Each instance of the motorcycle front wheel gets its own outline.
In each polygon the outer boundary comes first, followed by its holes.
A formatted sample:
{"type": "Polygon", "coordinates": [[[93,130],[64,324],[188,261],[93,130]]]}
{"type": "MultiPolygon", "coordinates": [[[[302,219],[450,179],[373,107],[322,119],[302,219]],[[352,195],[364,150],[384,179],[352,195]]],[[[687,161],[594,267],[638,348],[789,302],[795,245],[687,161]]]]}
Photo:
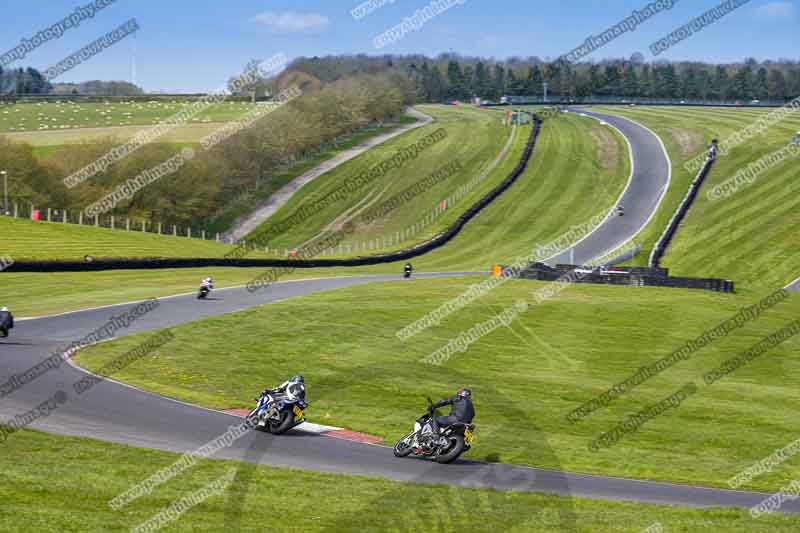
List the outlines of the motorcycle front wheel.
{"type": "Polygon", "coordinates": [[[400,458],[405,457],[410,454],[412,450],[410,445],[405,441],[408,439],[415,433],[413,431],[407,435],[399,440],[395,445],[393,451],[394,455],[400,458]]]}

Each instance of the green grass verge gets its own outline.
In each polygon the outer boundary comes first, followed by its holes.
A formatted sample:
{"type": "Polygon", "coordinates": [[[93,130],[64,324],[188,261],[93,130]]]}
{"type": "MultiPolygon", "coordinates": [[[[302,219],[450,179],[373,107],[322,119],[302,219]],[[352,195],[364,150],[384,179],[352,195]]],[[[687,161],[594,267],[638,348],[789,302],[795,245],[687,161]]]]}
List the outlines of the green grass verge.
{"type": "MultiPolygon", "coordinates": [[[[570,411],[712,327],[734,315],[740,307],[758,300],[763,293],[734,296],[701,291],[578,285],[520,316],[509,328],[499,328],[438,368],[419,361],[480,321],[489,319],[542,282],[512,281],[404,344],[394,333],[467,288],[474,277],[376,284],[311,295],[174,328],[176,339],[156,354],[119,373],[118,379],[176,398],[218,408],[247,407],[255,392],[296,372],[304,373],[309,388],[311,420],[380,435],[390,441],[399,437],[424,409],[424,397],[445,395],[466,384],[473,388],[477,406],[478,441],[470,456],[584,472],[720,486],[741,470],[797,438],[800,421],[784,408],[800,400],[794,377],[800,368],[796,356],[800,338],[791,339],[711,387],[703,384],[703,374],[798,317],[800,300],[794,295],[727,336],[716,341],[575,425],[564,420],[570,411]],[[699,392],[677,408],[647,423],[639,432],[624,437],[616,446],[594,453],[587,445],[627,416],[674,393],[690,380],[698,383],[699,392]]],[[[90,348],[77,357],[80,364],[94,369],[143,341],[141,335],[90,348]]],[[[800,477],[798,462],[787,461],[771,474],[755,479],[751,488],[776,489],[786,480],[800,477]]]]}
{"type": "Polygon", "coordinates": [[[18,260],[27,259],[81,259],[86,255],[97,257],[220,257],[233,248],[233,246],[208,240],[153,234],[134,230],[128,231],[56,222],[46,222],[0,217],[0,253],[18,260]]]}
{"type": "Polygon", "coordinates": [[[178,459],[178,454],[146,450],[88,439],[47,435],[23,430],[4,442],[0,462],[5,481],[0,486],[0,530],[11,533],[35,531],[42,532],[129,531],[172,504],[207,487],[233,469],[238,469],[237,476],[223,495],[212,496],[164,527],[161,531],[222,531],[238,518],[238,531],[336,531],[363,531],[372,532],[415,531],[482,532],[491,531],[548,532],[565,530],[564,514],[573,510],[577,533],[638,533],[657,521],[670,532],[721,531],[736,533],[755,531],[786,533],[796,531],[796,517],[776,515],[754,520],[742,509],[692,509],[609,501],[600,501],[521,492],[502,492],[431,485],[405,484],[361,476],[349,476],[246,464],[233,461],[201,460],[196,466],[118,511],[108,508],[108,501],[178,459]]]}
{"type": "MultiPolygon", "coordinates": [[[[796,229],[800,223],[800,181],[797,170],[797,161],[788,160],[760,176],[754,184],[744,187],[729,197],[711,202],[705,195],[714,185],[724,182],[752,162],[785,146],[800,128],[800,116],[794,116],[773,127],[764,135],[753,139],[736,148],[727,156],[720,156],[662,262],[674,274],[732,279],[740,286],[768,287],[787,284],[800,274],[796,251],[800,245],[800,234],[796,229]]],[[[723,141],[732,134],[749,126],[771,110],[753,109],[633,107],[598,108],[593,109],[631,118],[651,128],[665,141],[673,166],[672,183],[661,207],[651,223],[644,231],[641,238],[647,245],[637,260],[645,262],[653,245],[663,231],[696,174],[685,169],[684,163],[703,151],[713,137],[723,141]]]]}

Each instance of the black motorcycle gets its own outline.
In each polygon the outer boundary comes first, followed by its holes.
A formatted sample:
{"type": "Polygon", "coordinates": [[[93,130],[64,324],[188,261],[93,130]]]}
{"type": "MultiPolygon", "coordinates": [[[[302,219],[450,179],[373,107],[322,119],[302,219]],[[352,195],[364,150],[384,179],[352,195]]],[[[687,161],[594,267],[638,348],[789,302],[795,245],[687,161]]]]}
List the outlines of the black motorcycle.
{"type": "Polygon", "coordinates": [[[300,424],[305,422],[304,411],[309,404],[301,400],[291,400],[277,396],[273,391],[269,390],[263,392],[257,400],[257,405],[250,413],[247,418],[252,421],[257,429],[279,435],[300,424]]]}
{"type": "Polygon", "coordinates": [[[406,264],[404,268],[404,278],[410,278],[412,273],[412,267],[410,264],[406,264]]]}
{"type": "Polygon", "coordinates": [[[429,407],[429,412],[416,420],[413,431],[402,438],[395,445],[393,450],[395,457],[404,457],[411,455],[435,460],[439,463],[447,464],[456,460],[461,454],[470,449],[474,439],[475,425],[458,422],[441,427],[438,435],[434,434],[431,425],[431,417],[436,416],[435,412],[430,409],[432,402],[428,397],[429,407]]]}
{"type": "Polygon", "coordinates": [[[206,299],[206,298],[210,292],[210,287],[204,285],[200,287],[197,297],[197,299],[206,299]]]}

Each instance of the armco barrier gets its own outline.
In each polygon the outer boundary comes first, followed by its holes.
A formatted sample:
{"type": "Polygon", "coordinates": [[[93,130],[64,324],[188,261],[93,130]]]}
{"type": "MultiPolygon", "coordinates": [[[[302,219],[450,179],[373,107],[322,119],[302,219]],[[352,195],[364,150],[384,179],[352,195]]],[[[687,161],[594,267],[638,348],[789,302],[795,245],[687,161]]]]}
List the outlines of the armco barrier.
{"type": "MultiPolygon", "coordinates": [[[[637,286],[655,286],[694,289],[701,289],[729,293],[735,292],[734,281],[710,278],[670,277],[666,269],[658,268],[632,267],[619,267],[615,269],[604,269],[574,277],[572,281],[578,283],[586,283],[637,286]]],[[[520,273],[520,278],[547,281],[555,281],[568,273],[577,269],[591,270],[592,267],[559,264],[554,268],[541,263],[535,263],[520,273]]]]}
{"type": "Polygon", "coordinates": [[[649,260],[650,267],[655,268],[659,267],[660,262],[672,240],[679,226],[686,216],[704,181],[714,164],[716,158],[708,157],[693,182],[675,213],[669,222],[665,230],[655,245],[651,253],[649,260]]]}
{"type": "Polygon", "coordinates": [[[89,261],[47,260],[35,261],[19,260],[3,272],[65,272],[131,269],[156,269],[212,267],[282,267],[307,268],[365,266],[400,261],[419,256],[445,245],[457,235],[470,220],[513,185],[526,168],[534,149],[543,122],[534,114],[529,113],[533,119],[533,127],[520,161],[511,173],[496,187],[480,199],[445,230],[431,239],[414,247],[388,254],[374,256],[345,259],[297,259],[293,260],[273,259],[175,258],[116,258],[106,259],[100,258],[89,261]]]}

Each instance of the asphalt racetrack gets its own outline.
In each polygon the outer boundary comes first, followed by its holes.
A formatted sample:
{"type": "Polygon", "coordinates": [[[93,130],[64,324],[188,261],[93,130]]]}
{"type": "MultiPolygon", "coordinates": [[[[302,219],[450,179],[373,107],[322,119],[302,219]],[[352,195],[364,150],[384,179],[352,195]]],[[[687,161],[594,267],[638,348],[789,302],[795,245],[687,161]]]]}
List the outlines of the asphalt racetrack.
{"type": "MultiPolygon", "coordinates": [[[[217,453],[216,457],[235,459],[248,458],[264,464],[296,467],[341,473],[359,473],[403,481],[463,484],[516,489],[514,471],[536,481],[529,486],[533,490],[572,496],[697,506],[752,506],[761,502],[768,494],[705,488],[476,462],[465,459],[450,465],[394,457],[389,447],[353,442],[302,431],[302,425],[286,435],[276,437],[260,432],[251,432],[217,453]]],[[[0,417],[10,419],[35,407],[61,390],[68,395],[67,401],[47,417],[36,421],[31,427],[53,433],[89,437],[142,447],[178,452],[192,451],[221,435],[240,420],[232,415],[186,404],[109,380],[97,384],[80,397],[73,392],[72,385],[87,374],[68,363],[49,371],[0,400],[0,417]]],[[[281,282],[251,295],[243,287],[215,290],[210,300],[199,303],[193,294],[162,298],[158,307],[133,323],[123,334],[155,330],[287,298],[360,284],[400,279],[399,275],[380,275],[281,282]]],[[[13,375],[24,371],[66,345],[85,336],[116,315],[132,308],[129,303],[41,318],[20,320],[11,337],[0,344],[0,376],[4,383],[13,375]]],[[[800,513],[800,500],[784,503],[781,512],[800,513]]],[[[418,275],[425,278],[456,273],[418,275]]]]}

